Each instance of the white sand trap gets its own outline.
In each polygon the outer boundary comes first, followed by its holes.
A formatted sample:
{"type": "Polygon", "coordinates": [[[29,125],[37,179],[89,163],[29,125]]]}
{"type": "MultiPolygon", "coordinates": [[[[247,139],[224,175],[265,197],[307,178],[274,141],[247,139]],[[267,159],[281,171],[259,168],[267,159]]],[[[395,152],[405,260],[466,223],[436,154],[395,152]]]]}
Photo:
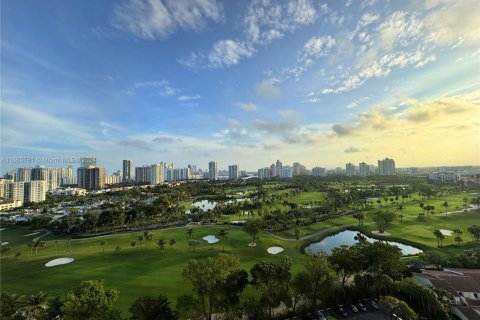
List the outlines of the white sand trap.
{"type": "Polygon", "coordinates": [[[256,243],[249,243],[248,246],[251,247],[255,247],[256,245],[256,243]]]}
{"type": "Polygon", "coordinates": [[[451,236],[453,233],[453,231],[445,229],[440,229],[439,231],[443,234],[441,235],[447,236],[451,236]]]}
{"type": "Polygon", "coordinates": [[[214,235],[209,235],[202,238],[202,239],[206,241],[210,244],[215,243],[221,240],[214,235]]]}
{"type": "Polygon", "coordinates": [[[384,231],[383,233],[379,232],[381,231],[375,230],[371,232],[373,233],[373,234],[381,236],[390,236],[391,234],[387,232],[384,231]]]}
{"type": "Polygon", "coordinates": [[[7,228],[0,228],[0,231],[2,231],[6,229],[7,228]]]}
{"type": "Polygon", "coordinates": [[[285,250],[284,249],[284,248],[276,246],[272,247],[269,247],[267,250],[268,253],[273,254],[277,254],[285,250]]]}
{"type": "Polygon", "coordinates": [[[246,220],[238,220],[240,221],[234,220],[236,221],[230,221],[233,223],[238,224],[242,224],[246,223],[246,220]]]}
{"type": "Polygon", "coordinates": [[[59,258],[50,261],[45,264],[45,267],[51,267],[59,265],[67,264],[72,262],[76,259],[72,258],[59,258]]]}
{"type": "Polygon", "coordinates": [[[32,236],[41,233],[39,232],[36,232],[32,233],[25,235],[25,237],[30,236],[32,236]]]}
{"type": "Polygon", "coordinates": [[[2,241],[1,246],[6,245],[10,244],[8,243],[10,242],[3,242],[2,241]]]}

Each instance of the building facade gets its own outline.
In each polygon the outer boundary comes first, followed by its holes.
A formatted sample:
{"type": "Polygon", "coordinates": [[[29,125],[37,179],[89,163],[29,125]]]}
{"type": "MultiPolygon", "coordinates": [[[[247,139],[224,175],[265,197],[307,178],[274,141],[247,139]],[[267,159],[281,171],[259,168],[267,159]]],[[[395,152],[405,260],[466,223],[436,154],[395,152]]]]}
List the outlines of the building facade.
{"type": "Polygon", "coordinates": [[[81,167],[77,169],[77,183],[79,188],[90,189],[102,189],[105,185],[105,168],[93,167],[81,167]]]}
{"type": "Polygon", "coordinates": [[[123,160],[123,174],[122,174],[124,183],[125,182],[132,181],[134,178],[134,168],[133,161],[131,160],[123,160]]]}
{"type": "Polygon", "coordinates": [[[218,173],[217,162],[213,161],[210,161],[209,164],[209,180],[217,180],[218,178],[218,173]]]}
{"type": "Polygon", "coordinates": [[[229,170],[229,179],[233,180],[235,179],[239,179],[239,166],[235,164],[236,165],[229,165],[228,172],[229,170]]]}
{"type": "Polygon", "coordinates": [[[395,161],[392,159],[386,158],[383,160],[378,160],[378,171],[379,175],[386,176],[396,175],[395,165],[395,161]]]}

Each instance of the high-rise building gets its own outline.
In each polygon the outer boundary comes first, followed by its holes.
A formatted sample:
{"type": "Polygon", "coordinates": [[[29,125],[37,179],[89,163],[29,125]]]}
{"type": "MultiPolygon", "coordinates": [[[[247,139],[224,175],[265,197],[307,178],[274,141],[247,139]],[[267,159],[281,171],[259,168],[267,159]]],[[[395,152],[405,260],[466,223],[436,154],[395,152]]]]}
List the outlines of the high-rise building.
{"type": "Polygon", "coordinates": [[[105,168],[94,167],[79,167],[77,170],[77,183],[79,188],[90,189],[100,189],[104,187],[105,183],[105,168]]]}
{"type": "Polygon", "coordinates": [[[281,161],[277,160],[275,164],[275,167],[273,175],[276,176],[281,177],[282,175],[282,168],[283,166],[281,161]]]}
{"type": "Polygon", "coordinates": [[[367,163],[363,162],[361,163],[359,163],[359,176],[362,177],[367,177],[369,174],[369,167],[367,163]]]}
{"type": "Polygon", "coordinates": [[[174,164],[172,163],[170,164],[164,164],[164,181],[173,181],[174,179],[174,164]]]}
{"type": "Polygon", "coordinates": [[[46,181],[46,185],[47,191],[49,191],[57,188],[58,186],[58,179],[57,172],[58,174],[57,168],[46,168],[42,166],[36,166],[35,168],[31,169],[31,181],[38,180],[44,180],[46,181]]]}
{"type": "Polygon", "coordinates": [[[3,179],[0,182],[0,186],[2,197],[6,200],[18,201],[22,203],[31,202],[40,202],[45,201],[46,197],[46,180],[37,180],[25,182],[13,182],[13,180],[8,181],[3,179]]]}
{"type": "Polygon", "coordinates": [[[289,166],[282,166],[281,173],[280,177],[283,178],[292,178],[293,176],[293,168],[289,166]]]}
{"type": "Polygon", "coordinates": [[[396,174],[395,165],[395,163],[393,159],[386,158],[383,160],[378,160],[378,169],[379,175],[387,176],[394,175],[396,174]]]}
{"type": "Polygon", "coordinates": [[[315,167],[313,168],[312,169],[312,175],[315,176],[323,177],[326,175],[326,171],[325,168],[319,167],[315,167]]]}
{"type": "Polygon", "coordinates": [[[135,168],[135,181],[138,183],[150,183],[151,179],[151,166],[149,166],[144,165],[144,166],[135,168]]]}
{"type": "Polygon", "coordinates": [[[155,164],[151,165],[151,176],[150,183],[154,185],[164,182],[164,164],[162,163],[158,164],[155,164]]]}
{"type": "Polygon", "coordinates": [[[31,181],[32,171],[32,169],[30,168],[18,168],[15,173],[14,177],[14,181],[17,182],[26,182],[31,181]]]}
{"type": "Polygon", "coordinates": [[[209,164],[209,180],[216,180],[218,179],[217,172],[218,171],[217,166],[217,162],[213,161],[210,161],[209,164]]]}
{"type": "Polygon", "coordinates": [[[258,169],[258,178],[261,179],[267,179],[271,178],[271,171],[269,167],[264,167],[266,168],[262,168],[258,169]]]}
{"type": "Polygon", "coordinates": [[[133,161],[131,160],[123,160],[123,181],[126,182],[134,180],[134,168],[133,161]]]}
{"type": "Polygon", "coordinates": [[[239,179],[239,166],[235,164],[236,165],[229,165],[229,179],[235,180],[233,179],[239,179]]]}
{"type": "Polygon", "coordinates": [[[351,177],[355,175],[355,165],[351,164],[353,163],[349,163],[347,164],[346,165],[346,175],[349,177],[351,177]]]}

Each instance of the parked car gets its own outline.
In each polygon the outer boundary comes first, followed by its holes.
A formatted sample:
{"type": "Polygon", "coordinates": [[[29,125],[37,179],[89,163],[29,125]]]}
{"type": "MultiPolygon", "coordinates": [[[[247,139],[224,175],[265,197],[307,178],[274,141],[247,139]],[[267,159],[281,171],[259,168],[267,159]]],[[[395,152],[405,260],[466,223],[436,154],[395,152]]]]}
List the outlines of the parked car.
{"type": "Polygon", "coordinates": [[[353,304],[349,304],[348,307],[350,307],[351,310],[355,313],[357,313],[359,311],[355,305],[353,304]]]}
{"type": "Polygon", "coordinates": [[[374,300],[370,300],[369,302],[373,309],[374,308],[375,310],[379,310],[379,306],[378,305],[374,300]]]}
{"type": "Polygon", "coordinates": [[[348,314],[345,309],[343,305],[340,305],[335,308],[337,312],[341,314],[343,317],[347,317],[348,315],[348,314]]]}
{"type": "Polygon", "coordinates": [[[316,309],[313,313],[316,318],[316,319],[321,320],[326,320],[326,317],[320,310],[316,309]]]}
{"type": "Polygon", "coordinates": [[[360,301],[359,300],[356,304],[358,309],[364,312],[367,310],[366,306],[360,301]]]}

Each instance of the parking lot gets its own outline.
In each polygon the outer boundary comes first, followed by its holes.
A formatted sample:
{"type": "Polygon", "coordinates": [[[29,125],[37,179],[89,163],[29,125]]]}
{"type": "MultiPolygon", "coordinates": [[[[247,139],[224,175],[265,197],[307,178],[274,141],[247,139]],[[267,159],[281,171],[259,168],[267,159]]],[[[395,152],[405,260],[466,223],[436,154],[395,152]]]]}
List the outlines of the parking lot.
{"type": "Polygon", "coordinates": [[[330,310],[326,312],[325,313],[324,311],[325,315],[330,315],[334,317],[339,320],[341,319],[356,320],[389,320],[390,318],[382,311],[367,310],[366,312],[362,312],[354,313],[352,311],[348,310],[348,316],[346,317],[341,316],[341,315],[334,310],[330,310]]]}

